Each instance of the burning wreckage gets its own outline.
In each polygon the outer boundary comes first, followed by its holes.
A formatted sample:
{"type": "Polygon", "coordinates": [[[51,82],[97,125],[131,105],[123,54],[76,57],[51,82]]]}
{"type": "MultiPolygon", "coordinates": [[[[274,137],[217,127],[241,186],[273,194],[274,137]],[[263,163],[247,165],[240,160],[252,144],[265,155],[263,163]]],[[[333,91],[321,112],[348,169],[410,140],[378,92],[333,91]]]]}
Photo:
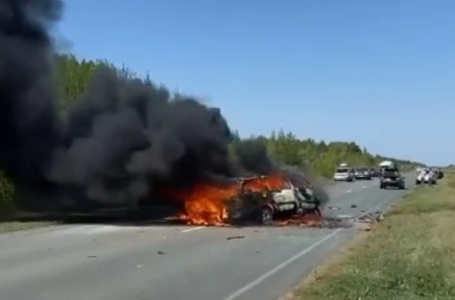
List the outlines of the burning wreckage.
{"type": "Polygon", "coordinates": [[[196,98],[176,94],[147,80],[125,76],[109,67],[101,68],[94,72],[91,82],[64,112],[60,113],[56,106],[60,101],[55,84],[55,78],[59,78],[55,64],[55,40],[51,33],[62,14],[63,2],[58,0],[14,1],[0,0],[0,38],[3,42],[0,49],[1,73],[9,76],[0,76],[0,91],[3,96],[0,103],[0,170],[24,191],[20,208],[45,211],[86,209],[90,212],[100,207],[137,206],[137,199],[154,198],[161,185],[175,187],[166,193],[177,201],[189,224],[220,225],[248,219],[264,224],[270,223],[275,216],[311,212],[319,213],[319,207],[325,203],[327,198],[322,190],[307,181],[308,177],[281,172],[272,164],[262,143],[239,141],[234,148],[239,164],[231,162],[230,151],[234,136],[219,108],[207,107],[196,98]],[[229,184],[214,184],[212,178],[225,178],[229,184]],[[43,201],[36,201],[38,193],[44,193],[43,201]],[[267,175],[246,178],[252,174],[267,175]],[[175,191],[177,186],[188,188],[175,191]]]}
{"type": "MultiPolygon", "coordinates": [[[[320,206],[324,203],[322,196],[315,192],[314,188],[307,182],[303,185],[298,185],[290,179],[270,176],[261,176],[256,177],[240,179],[240,186],[237,203],[234,202],[233,208],[228,216],[231,222],[244,219],[253,220],[262,225],[271,225],[276,217],[284,216],[291,217],[297,214],[303,215],[308,214],[308,215],[321,216],[320,206]],[[275,182],[277,185],[268,185],[269,182],[275,182]]],[[[306,180],[302,176],[301,180],[306,180]]]]}
{"type": "Polygon", "coordinates": [[[280,175],[264,175],[245,178],[235,178],[230,182],[222,185],[204,184],[198,184],[189,189],[168,193],[174,200],[182,204],[184,213],[181,218],[194,225],[219,225],[236,224],[246,222],[262,225],[273,225],[277,219],[284,218],[288,220],[297,216],[303,221],[308,222],[320,219],[321,215],[320,207],[328,201],[327,196],[323,190],[313,185],[300,174],[280,175]]]}

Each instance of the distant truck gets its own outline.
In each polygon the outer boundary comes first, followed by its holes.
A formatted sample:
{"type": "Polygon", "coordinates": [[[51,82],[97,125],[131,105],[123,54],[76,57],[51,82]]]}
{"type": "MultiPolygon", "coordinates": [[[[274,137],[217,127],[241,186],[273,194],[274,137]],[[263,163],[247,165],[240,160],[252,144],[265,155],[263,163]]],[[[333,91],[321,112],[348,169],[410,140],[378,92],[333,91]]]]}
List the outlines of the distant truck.
{"type": "Polygon", "coordinates": [[[385,161],[383,161],[378,165],[380,173],[379,175],[382,176],[382,173],[383,175],[385,169],[398,169],[398,167],[393,161],[387,160],[385,161]]]}
{"type": "Polygon", "coordinates": [[[384,161],[379,164],[379,168],[396,168],[396,164],[392,161],[387,161],[389,160],[385,161],[384,161]]]}

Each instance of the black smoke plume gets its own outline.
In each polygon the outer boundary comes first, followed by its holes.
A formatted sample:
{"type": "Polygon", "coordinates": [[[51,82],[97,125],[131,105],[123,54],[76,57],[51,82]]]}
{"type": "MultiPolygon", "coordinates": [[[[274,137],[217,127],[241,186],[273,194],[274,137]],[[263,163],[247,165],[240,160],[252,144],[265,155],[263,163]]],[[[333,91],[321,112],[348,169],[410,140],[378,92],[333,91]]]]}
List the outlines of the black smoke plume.
{"type": "Polygon", "coordinates": [[[0,167],[17,183],[29,187],[51,184],[60,188],[79,189],[91,200],[110,204],[132,202],[149,194],[155,182],[166,182],[174,185],[189,184],[198,181],[240,176],[246,173],[266,173],[277,169],[268,157],[264,145],[253,142],[240,143],[237,148],[240,166],[230,158],[228,150],[232,137],[228,124],[217,108],[210,108],[193,99],[173,95],[166,89],[138,79],[127,78],[108,68],[99,70],[94,76],[92,83],[63,117],[58,116],[55,105],[57,98],[54,60],[55,54],[50,31],[62,15],[63,5],[59,0],[0,0],[0,118],[0,167]]]}

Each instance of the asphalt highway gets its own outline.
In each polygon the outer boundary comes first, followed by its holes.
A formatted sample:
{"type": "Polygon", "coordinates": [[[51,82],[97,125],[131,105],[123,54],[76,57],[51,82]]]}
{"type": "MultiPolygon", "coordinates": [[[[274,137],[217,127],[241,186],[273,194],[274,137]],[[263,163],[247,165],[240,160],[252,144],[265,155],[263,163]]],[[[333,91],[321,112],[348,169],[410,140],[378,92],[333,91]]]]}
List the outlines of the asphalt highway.
{"type": "MultiPolygon", "coordinates": [[[[229,228],[166,226],[150,226],[146,227],[99,225],[65,225],[0,235],[0,298],[6,300],[125,300],[133,299],[150,300],[188,299],[207,300],[274,300],[283,294],[335,251],[355,233],[354,228],[321,229],[289,227],[257,227],[229,228]]],[[[370,181],[357,181],[353,183],[341,183],[328,187],[332,199],[330,205],[337,209],[327,209],[325,213],[355,217],[386,207],[408,191],[396,190],[380,190],[377,179],[370,181]]],[[[408,189],[413,189],[411,176],[407,176],[408,189]]]]}

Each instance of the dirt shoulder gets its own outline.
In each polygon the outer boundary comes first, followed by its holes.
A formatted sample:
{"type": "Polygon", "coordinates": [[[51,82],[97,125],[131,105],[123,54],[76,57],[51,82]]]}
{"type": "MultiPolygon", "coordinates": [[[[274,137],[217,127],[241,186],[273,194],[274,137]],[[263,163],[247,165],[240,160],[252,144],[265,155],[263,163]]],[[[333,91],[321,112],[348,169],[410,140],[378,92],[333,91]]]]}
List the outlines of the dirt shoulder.
{"type": "Polygon", "coordinates": [[[59,224],[59,221],[49,220],[39,220],[37,217],[35,221],[35,217],[33,214],[17,213],[11,213],[9,214],[4,214],[0,216],[0,234],[10,232],[25,230],[41,227],[49,226],[59,224]]]}
{"type": "MultiPolygon", "coordinates": [[[[317,270],[305,280],[301,288],[292,292],[292,299],[319,300],[378,300],[453,299],[455,292],[455,235],[453,231],[455,227],[455,173],[447,173],[445,178],[435,187],[422,186],[416,189],[386,215],[385,219],[371,231],[362,233],[357,237],[329,262],[317,270]]],[[[289,294],[283,299],[290,299],[289,294]]]]}
{"type": "Polygon", "coordinates": [[[56,222],[27,222],[11,221],[7,221],[5,222],[0,222],[0,234],[9,232],[32,229],[39,227],[49,226],[57,224],[56,222]]]}

